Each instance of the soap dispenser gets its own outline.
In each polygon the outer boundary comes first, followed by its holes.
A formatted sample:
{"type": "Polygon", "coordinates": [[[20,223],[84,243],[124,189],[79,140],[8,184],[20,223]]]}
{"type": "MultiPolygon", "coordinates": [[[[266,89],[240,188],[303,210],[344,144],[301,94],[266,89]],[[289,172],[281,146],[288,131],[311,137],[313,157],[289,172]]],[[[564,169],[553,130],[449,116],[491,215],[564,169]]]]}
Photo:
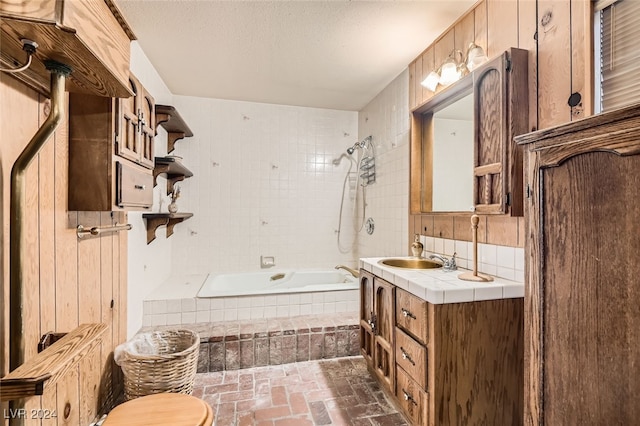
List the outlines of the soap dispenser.
{"type": "Polygon", "coordinates": [[[422,257],[423,249],[424,249],[423,245],[420,241],[420,236],[419,234],[415,234],[414,241],[411,246],[412,255],[419,258],[422,257]]]}

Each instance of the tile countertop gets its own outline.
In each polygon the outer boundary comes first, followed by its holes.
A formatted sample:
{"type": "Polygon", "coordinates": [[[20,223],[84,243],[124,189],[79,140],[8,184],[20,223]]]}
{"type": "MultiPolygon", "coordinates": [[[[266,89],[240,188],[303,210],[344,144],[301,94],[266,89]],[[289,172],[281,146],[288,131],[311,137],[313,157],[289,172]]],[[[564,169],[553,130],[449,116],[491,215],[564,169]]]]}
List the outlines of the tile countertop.
{"type": "Polygon", "coordinates": [[[361,258],[359,264],[361,268],[433,304],[460,303],[467,302],[524,297],[524,283],[493,277],[494,281],[486,283],[471,282],[458,279],[458,275],[468,271],[459,267],[457,271],[445,271],[439,268],[423,270],[391,267],[380,264],[379,261],[389,257],[361,258]]]}

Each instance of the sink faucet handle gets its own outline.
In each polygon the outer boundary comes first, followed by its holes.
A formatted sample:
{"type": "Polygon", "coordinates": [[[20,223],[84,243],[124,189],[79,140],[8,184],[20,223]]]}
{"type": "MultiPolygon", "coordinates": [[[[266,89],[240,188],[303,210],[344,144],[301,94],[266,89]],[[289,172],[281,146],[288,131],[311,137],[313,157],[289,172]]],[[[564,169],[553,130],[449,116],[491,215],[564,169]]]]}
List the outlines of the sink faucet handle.
{"type": "Polygon", "coordinates": [[[457,252],[454,252],[451,258],[447,263],[448,263],[448,269],[453,270],[457,270],[456,258],[457,252]]]}

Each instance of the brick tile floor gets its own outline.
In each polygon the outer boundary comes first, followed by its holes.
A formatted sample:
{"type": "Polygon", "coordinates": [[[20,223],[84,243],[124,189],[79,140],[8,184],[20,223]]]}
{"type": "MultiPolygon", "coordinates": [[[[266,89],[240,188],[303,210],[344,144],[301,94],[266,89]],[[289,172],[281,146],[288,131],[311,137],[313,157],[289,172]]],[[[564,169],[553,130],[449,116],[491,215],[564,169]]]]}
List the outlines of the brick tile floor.
{"type": "Polygon", "coordinates": [[[368,371],[363,357],[345,357],[331,359],[197,374],[193,394],[210,404],[215,414],[215,426],[278,426],[333,425],[356,426],[398,426],[407,425],[402,415],[398,413],[368,371]]]}

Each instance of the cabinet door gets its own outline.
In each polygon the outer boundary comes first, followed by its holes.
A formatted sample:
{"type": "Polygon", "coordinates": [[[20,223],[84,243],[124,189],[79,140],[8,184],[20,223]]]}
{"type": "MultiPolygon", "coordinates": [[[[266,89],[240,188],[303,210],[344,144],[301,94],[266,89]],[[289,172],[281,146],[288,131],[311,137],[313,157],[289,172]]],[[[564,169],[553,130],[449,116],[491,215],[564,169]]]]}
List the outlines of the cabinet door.
{"type": "Polygon", "coordinates": [[[527,425],[594,424],[637,425],[640,414],[640,293],[639,278],[640,224],[640,105],[630,108],[596,116],[548,131],[532,135],[526,158],[529,185],[535,192],[528,205],[527,273],[525,324],[525,386],[525,417],[527,425]]]}
{"type": "Polygon", "coordinates": [[[138,82],[131,76],[129,82],[134,95],[128,98],[124,98],[119,100],[118,121],[118,132],[116,138],[116,144],[115,153],[119,156],[135,162],[139,161],[139,139],[138,135],[139,123],[137,111],[137,106],[140,89],[138,82]]]}
{"type": "Polygon", "coordinates": [[[155,133],[155,106],[153,97],[141,86],[141,92],[140,101],[138,107],[138,112],[140,135],[140,164],[145,167],[152,169],[154,166],[154,162],[153,145],[155,133]]]}
{"type": "Polygon", "coordinates": [[[375,371],[382,382],[387,384],[389,390],[393,392],[395,385],[395,352],[393,346],[393,342],[395,311],[395,287],[391,284],[375,276],[374,281],[374,311],[376,316],[375,321],[374,361],[375,371]]]}
{"type": "Polygon", "coordinates": [[[373,352],[374,330],[374,318],[375,318],[373,302],[373,296],[374,276],[366,271],[361,270],[359,279],[360,285],[360,347],[362,355],[370,366],[373,367],[373,352]]]}
{"type": "Polygon", "coordinates": [[[526,132],[528,123],[528,92],[527,87],[528,75],[527,52],[519,49],[512,49],[474,71],[474,130],[476,143],[474,163],[474,204],[477,213],[509,213],[513,216],[521,216],[523,212],[523,201],[522,184],[523,180],[522,157],[522,149],[513,142],[513,136],[526,132]]]}

